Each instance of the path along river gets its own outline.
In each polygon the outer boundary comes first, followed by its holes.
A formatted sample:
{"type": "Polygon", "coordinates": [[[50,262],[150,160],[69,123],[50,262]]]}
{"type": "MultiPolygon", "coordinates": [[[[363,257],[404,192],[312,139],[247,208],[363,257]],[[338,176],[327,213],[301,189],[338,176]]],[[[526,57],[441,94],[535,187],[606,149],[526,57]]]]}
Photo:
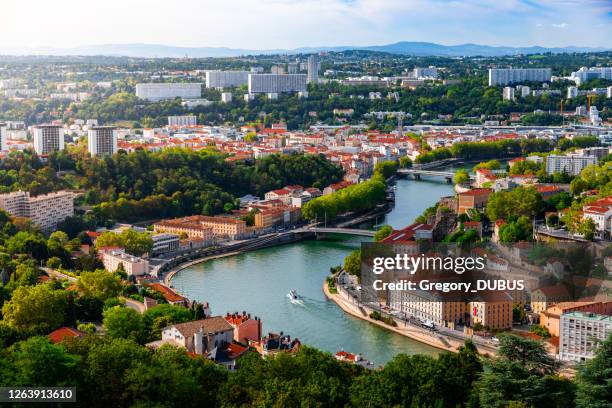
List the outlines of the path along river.
{"type": "MultiPolygon", "coordinates": [[[[282,331],[300,339],[303,343],[333,353],[342,349],[355,353],[360,353],[377,365],[385,363],[400,353],[413,354],[418,353],[437,354],[438,350],[400,335],[388,331],[346,314],[333,303],[324,297],[321,286],[331,267],[341,264],[344,257],[352,250],[359,247],[362,238],[339,236],[334,236],[324,240],[299,242],[204,262],[180,271],[172,280],[173,286],[189,298],[210,303],[213,315],[246,311],[262,319],[264,333],[282,331]],[[304,298],[299,304],[290,302],[286,295],[293,288],[304,298]]],[[[432,205],[441,197],[453,194],[453,187],[442,179],[423,179],[419,181],[404,179],[397,180],[396,201],[394,209],[379,224],[388,224],[395,228],[407,226],[426,208],[432,205]]]]}

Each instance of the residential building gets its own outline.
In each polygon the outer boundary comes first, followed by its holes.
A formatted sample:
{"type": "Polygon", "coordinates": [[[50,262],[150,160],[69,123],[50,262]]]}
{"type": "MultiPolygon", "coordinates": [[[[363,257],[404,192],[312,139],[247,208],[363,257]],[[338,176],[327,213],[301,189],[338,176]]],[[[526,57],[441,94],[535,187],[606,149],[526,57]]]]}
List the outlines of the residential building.
{"type": "Polygon", "coordinates": [[[175,234],[180,237],[184,236],[190,239],[196,239],[205,241],[209,245],[214,242],[214,233],[212,227],[201,224],[199,218],[202,216],[193,216],[189,217],[186,217],[161,221],[154,224],[154,232],[159,233],[166,233],[175,234]]]}
{"type": "Polygon", "coordinates": [[[569,86],[567,90],[567,99],[569,99],[576,98],[578,95],[578,88],[575,86],[569,86]]]}
{"type": "Polygon", "coordinates": [[[566,173],[570,175],[578,175],[583,169],[589,165],[597,165],[597,158],[592,156],[585,156],[573,154],[563,155],[557,155],[551,154],[547,156],[546,167],[547,174],[562,173],[566,173]]]}
{"type": "Polygon", "coordinates": [[[0,122],[0,151],[7,151],[6,136],[6,131],[7,127],[6,123],[0,122]]]}
{"type": "Polygon", "coordinates": [[[152,235],[153,245],[151,252],[152,255],[156,255],[162,253],[174,251],[179,249],[180,240],[180,236],[178,234],[164,233],[161,233],[152,235]]]}
{"type": "Polygon", "coordinates": [[[102,251],[103,263],[106,270],[110,272],[114,272],[122,266],[124,271],[126,272],[128,276],[141,276],[149,273],[149,263],[147,260],[125,253],[123,249],[119,250],[112,249],[110,250],[102,251]]]}
{"type": "Polygon", "coordinates": [[[478,323],[485,327],[499,329],[510,329],[512,326],[512,314],[513,298],[507,293],[485,293],[479,295],[479,299],[469,302],[468,309],[472,326],[478,323]]]}
{"type": "Polygon", "coordinates": [[[115,127],[105,126],[95,126],[88,129],[88,151],[93,156],[97,156],[112,155],[117,152],[117,135],[115,127]]]}
{"type": "Polygon", "coordinates": [[[425,68],[419,67],[415,67],[413,70],[413,75],[416,79],[427,78],[431,78],[436,79],[438,76],[438,71],[436,67],[431,67],[425,68]]]}
{"type": "Polygon", "coordinates": [[[221,102],[224,103],[228,103],[232,102],[233,96],[231,92],[225,92],[221,93],[221,102]]]}
{"type": "Polygon", "coordinates": [[[248,81],[248,90],[249,94],[262,93],[279,93],[302,92],[307,91],[307,75],[303,74],[249,74],[248,81]]]}
{"type": "Polygon", "coordinates": [[[548,307],[545,312],[540,313],[540,325],[547,328],[551,335],[556,336],[560,336],[560,320],[562,315],[569,313],[576,312],[593,313],[607,315],[612,315],[612,301],[605,302],[597,301],[586,301],[561,302],[548,307]]]}
{"type": "Polygon", "coordinates": [[[54,151],[63,150],[64,148],[64,130],[62,126],[58,125],[38,125],[33,128],[33,135],[34,149],[38,155],[46,155],[54,151]]]}
{"type": "Polygon", "coordinates": [[[36,196],[31,196],[29,192],[17,191],[0,195],[0,207],[14,217],[30,218],[34,224],[40,226],[43,231],[50,231],[55,229],[60,222],[74,215],[74,196],[72,192],[62,191],[36,196]]]}
{"type": "Polygon", "coordinates": [[[458,194],[458,214],[462,214],[466,213],[469,209],[477,209],[481,210],[485,208],[488,200],[489,195],[491,194],[492,190],[488,188],[477,188],[458,194]]]}
{"type": "Polygon", "coordinates": [[[233,340],[239,343],[246,344],[250,342],[258,342],[261,340],[262,332],[262,325],[261,320],[256,317],[251,318],[251,315],[243,311],[240,315],[240,313],[226,314],[225,319],[234,329],[234,333],[233,340]]]}
{"type": "Polygon", "coordinates": [[[583,212],[583,218],[593,220],[595,227],[595,237],[599,239],[606,239],[612,236],[612,197],[605,197],[583,206],[582,210],[583,212]]]}
{"type": "Polygon", "coordinates": [[[559,359],[567,361],[583,361],[593,358],[601,342],[605,341],[612,332],[612,316],[593,313],[576,312],[572,312],[561,315],[560,326],[559,353],[559,359]]]}
{"type": "Polygon", "coordinates": [[[529,81],[532,82],[550,82],[552,74],[551,68],[539,68],[515,69],[509,68],[511,69],[489,69],[489,79],[488,86],[505,85],[529,81]]]}
{"type": "Polygon", "coordinates": [[[590,68],[586,67],[582,67],[577,71],[571,73],[570,78],[572,80],[579,86],[588,81],[595,79],[603,79],[612,80],[612,67],[594,67],[590,68]]]}
{"type": "Polygon", "coordinates": [[[514,101],[515,99],[515,89],[511,87],[504,87],[503,90],[503,100],[514,101]]]}
{"type": "Polygon", "coordinates": [[[273,190],[269,192],[265,193],[265,200],[281,200],[285,205],[291,204],[291,191],[285,188],[274,190],[273,190]]]}
{"type": "Polygon", "coordinates": [[[313,54],[308,57],[307,68],[307,82],[310,83],[318,83],[319,63],[319,59],[317,55],[313,54]]]}
{"type": "Polygon", "coordinates": [[[414,290],[389,290],[387,293],[387,304],[391,309],[399,311],[403,313],[408,317],[413,317],[423,321],[431,321],[438,325],[448,327],[457,324],[463,324],[465,320],[466,304],[461,301],[442,301],[438,294],[430,291],[414,290]]]}
{"type": "Polygon", "coordinates": [[[206,71],[206,88],[223,88],[236,87],[248,84],[248,77],[251,72],[249,71],[206,71]]]}
{"type": "Polygon", "coordinates": [[[218,217],[204,216],[199,216],[199,222],[205,227],[211,227],[213,230],[213,234],[217,237],[225,238],[233,240],[245,238],[247,235],[247,229],[246,222],[242,220],[228,217],[216,216],[218,217]]]}
{"type": "MultiPolygon", "coordinates": [[[[157,282],[155,282],[148,285],[148,287],[157,292],[161,294],[168,303],[172,305],[187,307],[189,303],[188,299],[187,299],[175,292],[175,291],[164,284],[157,282]]],[[[205,315],[209,316],[208,304],[205,304],[205,315]]]]}
{"type": "Polygon", "coordinates": [[[197,117],[194,115],[183,115],[179,116],[168,116],[168,125],[171,126],[196,126],[197,124],[197,117]]]}
{"type": "Polygon", "coordinates": [[[136,96],[142,99],[153,101],[158,101],[177,98],[188,99],[199,99],[202,95],[202,83],[140,83],[136,85],[136,96]]]}
{"type": "Polygon", "coordinates": [[[233,343],[234,329],[223,316],[215,316],[200,320],[171,325],[163,329],[161,333],[162,340],[170,341],[181,347],[184,347],[188,352],[200,355],[207,354],[217,348],[222,348],[224,345],[233,343]]]}

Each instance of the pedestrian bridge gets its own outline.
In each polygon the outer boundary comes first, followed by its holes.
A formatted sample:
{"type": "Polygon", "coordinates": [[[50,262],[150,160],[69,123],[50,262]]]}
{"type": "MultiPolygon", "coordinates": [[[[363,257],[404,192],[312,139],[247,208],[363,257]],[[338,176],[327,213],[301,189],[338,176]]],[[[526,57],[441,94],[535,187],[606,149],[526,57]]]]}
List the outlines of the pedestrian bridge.
{"type": "Polygon", "coordinates": [[[302,230],[317,233],[330,233],[352,235],[369,237],[373,237],[376,231],[367,230],[361,229],[341,228],[327,227],[312,227],[310,228],[306,228],[302,230]]]}

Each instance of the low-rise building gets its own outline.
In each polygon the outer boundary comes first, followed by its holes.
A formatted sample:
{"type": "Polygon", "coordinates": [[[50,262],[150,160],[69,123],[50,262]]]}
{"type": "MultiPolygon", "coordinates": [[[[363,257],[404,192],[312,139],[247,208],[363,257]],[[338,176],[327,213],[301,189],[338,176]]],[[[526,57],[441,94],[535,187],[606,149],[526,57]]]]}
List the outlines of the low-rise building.
{"type": "Polygon", "coordinates": [[[106,270],[110,272],[116,272],[121,266],[128,276],[141,276],[149,273],[149,264],[147,260],[125,253],[124,250],[119,250],[113,249],[111,250],[102,251],[103,263],[106,270]]]}
{"type": "Polygon", "coordinates": [[[485,208],[488,200],[489,195],[491,194],[492,190],[487,188],[477,188],[458,194],[458,214],[462,214],[466,213],[469,209],[477,209],[481,210],[485,208]]]}
{"type": "Polygon", "coordinates": [[[478,323],[485,327],[499,329],[510,329],[512,326],[512,311],[513,301],[511,296],[506,293],[485,293],[484,295],[480,295],[480,299],[475,300],[470,302],[468,310],[471,320],[472,327],[478,323]]]}
{"type": "Polygon", "coordinates": [[[178,234],[162,233],[152,235],[153,245],[151,252],[152,255],[162,254],[162,253],[174,251],[179,249],[180,241],[180,237],[178,234]]]}
{"type": "Polygon", "coordinates": [[[226,314],[225,319],[234,329],[234,341],[244,344],[249,344],[249,342],[260,342],[262,335],[262,325],[261,320],[256,317],[251,318],[251,315],[243,311],[240,315],[240,313],[226,314]]]}

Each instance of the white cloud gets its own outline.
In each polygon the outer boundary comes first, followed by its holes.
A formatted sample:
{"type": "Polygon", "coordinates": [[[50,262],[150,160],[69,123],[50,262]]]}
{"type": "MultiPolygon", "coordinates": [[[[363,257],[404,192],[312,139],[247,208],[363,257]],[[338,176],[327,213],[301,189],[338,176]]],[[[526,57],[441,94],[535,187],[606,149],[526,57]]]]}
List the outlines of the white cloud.
{"type": "Polygon", "coordinates": [[[557,28],[566,28],[568,27],[568,23],[564,22],[556,24],[555,23],[551,24],[552,27],[557,28]]]}

